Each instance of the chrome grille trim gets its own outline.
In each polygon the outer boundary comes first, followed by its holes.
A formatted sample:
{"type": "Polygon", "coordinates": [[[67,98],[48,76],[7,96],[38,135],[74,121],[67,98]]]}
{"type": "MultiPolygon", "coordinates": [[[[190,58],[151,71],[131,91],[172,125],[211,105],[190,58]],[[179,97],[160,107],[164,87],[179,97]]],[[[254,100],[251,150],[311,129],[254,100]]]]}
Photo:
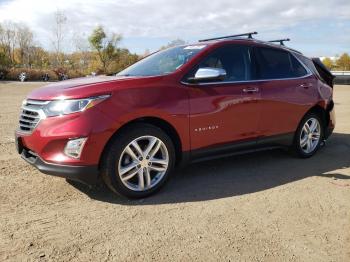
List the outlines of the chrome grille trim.
{"type": "Polygon", "coordinates": [[[32,118],[36,118],[36,116],[32,114],[23,113],[26,111],[27,110],[23,110],[24,112],[22,112],[21,117],[25,118],[24,117],[32,118]]]}
{"type": "Polygon", "coordinates": [[[50,101],[34,100],[29,99],[27,100],[26,101],[26,105],[38,105],[40,106],[45,105],[49,103],[50,103],[50,101]]]}
{"type": "Polygon", "coordinates": [[[41,120],[46,118],[45,114],[42,108],[50,102],[51,101],[31,100],[25,100],[22,105],[19,120],[19,127],[18,131],[24,133],[29,133],[29,134],[33,132],[40,122],[41,120]]]}
{"type": "Polygon", "coordinates": [[[20,125],[24,127],[33,128],[31,127],[35,125],[35,124],[28,121],[29,122],[21,121],[20,120],[20,125]]]}

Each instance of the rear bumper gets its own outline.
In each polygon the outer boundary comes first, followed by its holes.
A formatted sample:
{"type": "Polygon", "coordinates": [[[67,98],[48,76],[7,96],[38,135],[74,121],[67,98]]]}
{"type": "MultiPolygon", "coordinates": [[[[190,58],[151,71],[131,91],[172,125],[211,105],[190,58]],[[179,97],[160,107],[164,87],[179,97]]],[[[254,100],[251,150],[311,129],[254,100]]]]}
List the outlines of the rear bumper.
{"type": "Polygon", "coordinates": [[[21,153],[21,157],[27,162],[38,169],[40,171],[45,174],[61,177],[80,182],[89,185],[93,185],[97,183],[98,176],[99,172],[97,166],[77,166],[61,165],[48,163],[44,161],[38,156],[34,153],[24,148],[21,153]]]}
{"type": "Polygon", "coordinates": [[[332,135],[334,128],[332,128],[328,127],[327,129],[326,127],[325,133],[325,137],[323,138],[327,139],[332,135]]]}
{"type": "Polygon", "coordinates": [[[335,111],[334,107],[334,103],[332,102],[328,108],[327,110],[329,115],[329,118],[328,125],[325,129],[325,139],[328,139],[331,135],[332,134],[336,124],[335,111]]]}

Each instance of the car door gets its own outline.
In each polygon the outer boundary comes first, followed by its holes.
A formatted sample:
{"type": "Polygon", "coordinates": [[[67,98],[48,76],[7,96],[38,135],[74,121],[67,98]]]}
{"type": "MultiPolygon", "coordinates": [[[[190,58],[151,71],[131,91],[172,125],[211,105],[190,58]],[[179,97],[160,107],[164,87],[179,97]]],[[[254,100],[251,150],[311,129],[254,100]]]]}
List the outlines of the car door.
{"type": "Polygon", "coordinates": [[[255,47],[255,56],[257,59],[258,77],[261,81],[259,87],[261,94],[261,119],[259,127],[261,131],[261,138],[268,137],[275,137],[277,142],[283,142],[283,139],[288,138],[284,142],[289,144],[298,125],[302,117],[312,105],[316,102],[314,93],[317,88],[314,88],[318,83],[316,79],[305,66],[303,66],[297,58],[291,53],[279,48],[255,47]]]}
{"type": "Polygon", "coordinates": [[[251,48],[248,46],[234,44],[221,47],[210,54],[199,63],[192,71],[189,77],[193,77],[199,68],[223,68],[226,72],[226,77],[221,81],[204,81],[189,85],[190,107],[190,128],[191,146],[192,150],[239,141],[248,141],[255,143],[258,135],[259,109],[259,100],[260,96],[258,84],[252,80],[253,76],[251,56],[251,48]]]}

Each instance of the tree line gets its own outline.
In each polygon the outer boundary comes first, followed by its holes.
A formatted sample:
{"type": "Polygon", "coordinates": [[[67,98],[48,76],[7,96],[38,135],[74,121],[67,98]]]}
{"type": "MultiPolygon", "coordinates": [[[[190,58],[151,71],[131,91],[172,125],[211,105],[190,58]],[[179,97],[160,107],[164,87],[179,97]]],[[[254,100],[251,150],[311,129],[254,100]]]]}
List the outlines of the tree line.
{"type": "Polygon", "coordinates": [[[329,69],[333,71],[350,71],[350,58],[349,54],[345,53],[338,57],[335,57],[335,59],[330,59],[332,58],[327,57],[322,60],[323,64],[329,69]]]}
{"type": "Polygon", "coordinates": [[[27,25],[7,21],[0,24],[0,78],[12,80],[16,80],[21,72],[26,72],[31,80],[40,80],[43,74],[48,74],[51,79],[57,79],[60,74],[66,74],[71,78],[88,75],[94,72],[97,74],[109,74],[118,72],[139,60],[141,58],[137,54],[131,53],[128,49],[119,47],[122,36],[115,33],[107,33],[105,29],[101,26],[96,27],[89,36],[74,35],[70,40],[74,46],[74,51],[70,52],[65,52],[63,47],[67,29],[68,20],[63,12],[57,11],[54,15],[54,26],[51,33],[51,38],[52,50],[47,50],[35,42],[35,38],[33,33],[27,25]]]}
{"type": "MultiPolygon", "coordinates": [[[[58,10],[54,13],[53,20],[53,25],[50,38],[52,48],[50,51],[45,49],[35,41],[35,36],[29,27],[24,24],[16,23],[9,21],[0,23],[0,79],[17,80],[20,73],[25,72],[29,75],[29,80],[40,80],[45,73],[53,80],[58,79],[59,75],[66,74],[71,78],[88,75],[93,72],[97,74],[112,74],[120,71],[139,60],[142,56],[130,52],[128,49],[119,47],[122,37],[120,34],[106,32],[105,28],[98,26],[87,37],[76,33],[70,40],[73,44],[73,51],[69,52],[64,52],[64,47],[67,35],[67,29],[69,21],[64,12],[58,10]]],[[[350,71],[350,57],[346,52],[340,56],[333,59],[326,57],[321,61],[331,70],[339,70],[350,71]]],[[[176,45],[185,44],[185,40],[177,39],[160,48],[162,49],[176,45]]],[[[146,50],[145,55],[150,53],[146,50]]]]}

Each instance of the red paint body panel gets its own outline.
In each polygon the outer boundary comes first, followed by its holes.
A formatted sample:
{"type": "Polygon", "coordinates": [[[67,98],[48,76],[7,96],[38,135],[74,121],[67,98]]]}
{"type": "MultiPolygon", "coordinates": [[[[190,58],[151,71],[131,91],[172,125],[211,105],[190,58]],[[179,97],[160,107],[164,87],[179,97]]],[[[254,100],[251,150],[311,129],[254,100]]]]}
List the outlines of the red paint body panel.
{"type": "Polygon", "coordinates": [[[179,134],[183,151],[190,151],[189,124],[189,104],[187,88],[174,82],[171,77],[154,77],[144,79],[124,79],[85,86],[86,90],[83,94],[80,87],[69,87],[66,81],[65,85],[57,84],[49,85],[47,94],[44,87],[31,93],[27,98],[31,99],[50,100],[62,97],[71,98],[89,97],[104,94],[112,94],[110,98],[94,107],[82,113],[48,118],[42,121],[31,135],[24,135],[19,133],[26,147],[39,154],[44,161],[54,163],[63,163],[71,165],[98,165],[102,151],[110,138],[121,126],[136,119],[146,117],[155,117],[166,121],[175,128],[179,134]],[[65,145],[70,138],[89,137],[79,160],[64,156],[63,151],[65,145]]]}
{"type": "MultiPolygon", "coordinates": [[[[325,108],[332,99],[332,89],[312,75],[304,78],[267,81],[252,81],[239,83],[221,84],[213,84],[204,86],[185,84],[181,82],[185,74],[204,57],[215,49],[226,44],[238,44],[254,45],[254,41],[236,40],[207,43],[208,46],[192,58],[189,62],[173,73],[165,76],[145,77],[98,77],[84,78],[56,83],[35,90],[28,95],[28,99],[41,100],[54,100],[62,98],[70,99],[91,97],[100,95],[111,94],[111,97],[94,107],[83,112],[57,117],[50,117],[42,120],[32,134],[27,135],[17,131],[17,135],[21,137],[25,147],[35,152],[46,162],[67,165],[98,165],[103,150],[111,137],[124,125],[136,119],[151,117],[163,120],[170,124],[178,134],[181,144],[181,151],[189,151],[237,141],[252,140],[262,137],[294,132],[303,116],[309,109],[318,104],[325,108]],[[88,137],[87,141],[80,159],[72,159],[63,154],[64,147],[70,138],[88,137]],[[259,92],[255,93],[244,93],[243,89],[248,87],[258,88],[259,92]],[[299,85],[308,84],[313,86],[305,88],[299,85]]],[[[335,122],[331,113],[330,126],[334,126],[335,122]]]]}
{"type": "MultiPolygon", "coordinates": [[[[247,94],[243,93],[243,89],[247,87],[246,83],[236,84],[214,85],[210,85],[193,87],[189,87],[190,97],[190,119],[191,149],[198,149],[204,147],[222,144],[235,141],[240,141],[255,138],[259,135],[258,125],[260,114],[259,94],[247,94]]],[[[256,87],[257,83],[251,83],[248,87],[256,87]]]]}
{"type": "Polygon", "coordinates": [[[312,76],[309,77],[289,80],[281,80],[263,81],[260,83],[261,99],[260,103],[261,117],[259,127],[262,136],[270,136],[285,133],[295,132],[300,121],[307,111],[317,103],[319,98],[317,89],[318,81],[312,76]],[[304,84],[309,84],[313,87],[306,88],[300,86],[304,84]]]}

